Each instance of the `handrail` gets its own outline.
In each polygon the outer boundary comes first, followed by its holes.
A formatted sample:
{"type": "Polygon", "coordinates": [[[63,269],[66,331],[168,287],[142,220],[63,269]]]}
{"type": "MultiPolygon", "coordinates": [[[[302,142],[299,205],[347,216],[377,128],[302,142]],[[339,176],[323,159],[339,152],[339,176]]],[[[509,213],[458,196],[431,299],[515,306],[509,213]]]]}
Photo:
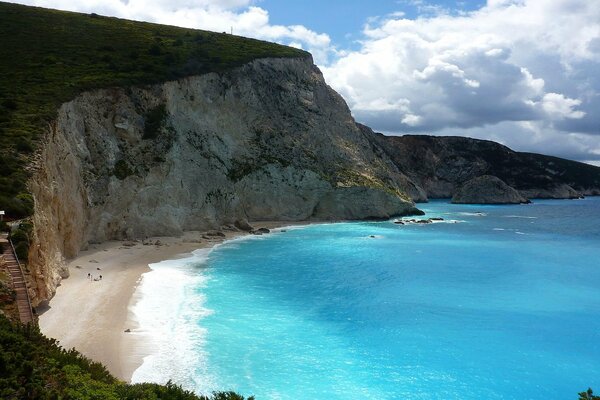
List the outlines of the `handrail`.
{"type": "Polygon", "coordinates": [[[19,259],[12,241],[8,235],[7,238],[11,246],[13,254],[16,260],[23,278],[25,286],[25,293],[26,295],[29,308],[29,313],[31,317],[33,324],[35,321],[33,313],[33,310],[30,299],[27,284],[27,282],[25,278],[25,274],[19,259]]]}

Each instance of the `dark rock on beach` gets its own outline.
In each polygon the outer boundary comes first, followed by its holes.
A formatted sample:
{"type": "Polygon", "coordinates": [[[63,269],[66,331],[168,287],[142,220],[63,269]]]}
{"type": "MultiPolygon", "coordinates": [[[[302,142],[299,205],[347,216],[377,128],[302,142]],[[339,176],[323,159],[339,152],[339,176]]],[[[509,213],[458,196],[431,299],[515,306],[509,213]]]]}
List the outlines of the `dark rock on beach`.
{"type": "Polygon", "coordinates": [[[249,232],[254,230],[254,228],[250,225],[246,219],[235,220],[234,226],[240,230],[249,232]]]}

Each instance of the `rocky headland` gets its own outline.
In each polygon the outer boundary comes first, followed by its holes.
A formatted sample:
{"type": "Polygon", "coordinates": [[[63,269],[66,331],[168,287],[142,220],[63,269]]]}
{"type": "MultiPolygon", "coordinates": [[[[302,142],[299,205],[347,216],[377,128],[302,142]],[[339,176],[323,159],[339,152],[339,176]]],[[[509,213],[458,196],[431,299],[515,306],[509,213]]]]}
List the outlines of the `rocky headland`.
{"type": "Polygon", "coordinates": [[[505,146],[491,141],[460,137],[442,137],[421,135],[387,136],[375,133],[367,127],[362,126],[363,131],[372,135],[374,142],[380,146],[393,161],[397,168],[409,178],[416,191],[424,194],[412,198],[419,202],[423,196],[427,198],[453,198],[453,202],[474,202],[504,204],[509,203],[518,203],[537,198],[572,199],[592,195],[600,195],[600,167],[556,157],[530,153],[516,152],[505,146]]]}

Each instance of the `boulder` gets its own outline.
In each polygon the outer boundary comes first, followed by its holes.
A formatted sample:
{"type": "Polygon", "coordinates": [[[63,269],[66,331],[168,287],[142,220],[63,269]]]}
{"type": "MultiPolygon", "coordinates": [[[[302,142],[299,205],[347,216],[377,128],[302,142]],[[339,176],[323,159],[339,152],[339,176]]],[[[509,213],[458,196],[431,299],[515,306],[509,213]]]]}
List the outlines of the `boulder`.
{"type": "Polygon", "coordinates": [[[254,229],[248,222],[245,218],[244,219],[240,219],[235,221],[234,224],[235,227],[243,231],[245,231],[249,232],[254,230],[254,229]]]}

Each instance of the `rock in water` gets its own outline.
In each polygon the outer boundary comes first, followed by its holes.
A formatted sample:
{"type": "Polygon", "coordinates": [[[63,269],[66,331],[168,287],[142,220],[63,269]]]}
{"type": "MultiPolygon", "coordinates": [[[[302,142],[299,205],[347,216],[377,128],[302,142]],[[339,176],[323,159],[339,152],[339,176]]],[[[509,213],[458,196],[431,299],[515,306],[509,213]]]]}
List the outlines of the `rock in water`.
{"type": "Polygon", "coordinates": [[[513,204],[530,203],[516,190],[497,177],[489,175],[484,175],[468,181],[456,191],[452,199],[452,203],[473,204],[513,204]]]}

